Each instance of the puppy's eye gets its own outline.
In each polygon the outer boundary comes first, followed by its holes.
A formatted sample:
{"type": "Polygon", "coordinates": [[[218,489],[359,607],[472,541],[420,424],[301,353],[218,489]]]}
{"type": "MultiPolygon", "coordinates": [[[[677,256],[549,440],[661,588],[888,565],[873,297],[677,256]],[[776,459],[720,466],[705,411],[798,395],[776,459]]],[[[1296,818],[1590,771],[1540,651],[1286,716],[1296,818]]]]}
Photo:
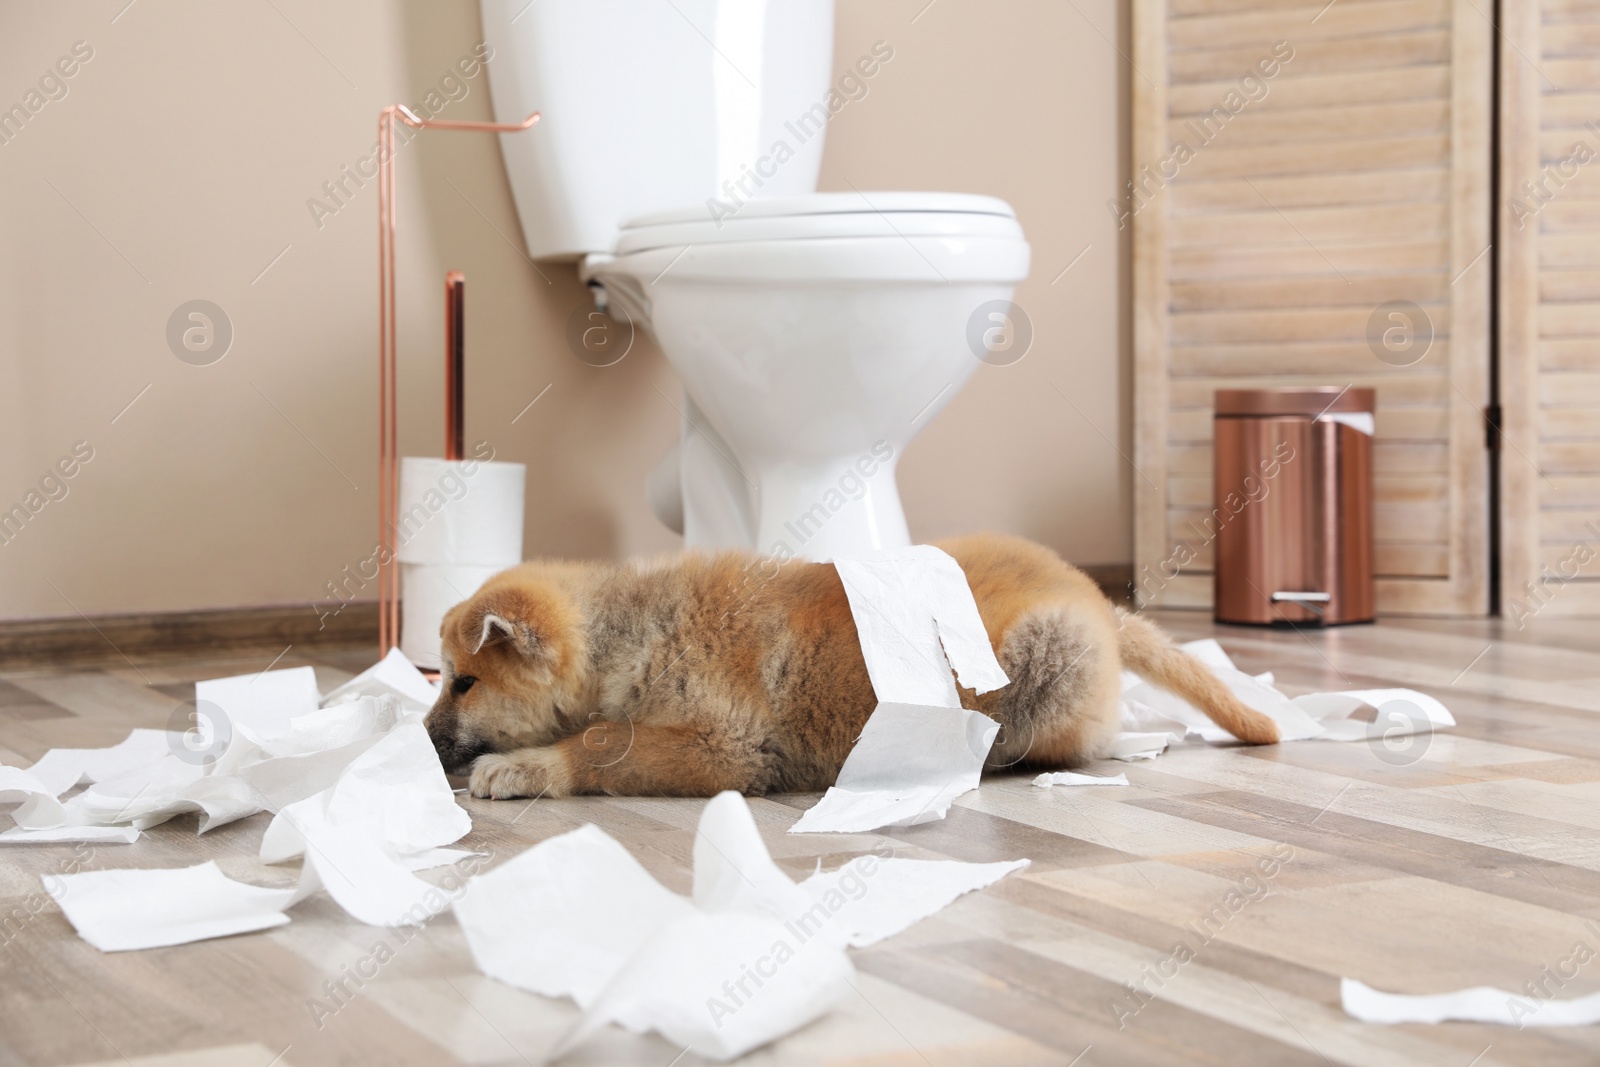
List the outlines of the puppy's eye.
{"type": "Polygon", "coordinates": [[[474,676],[461,675],[454,678],[452,684],[452,692],[456,695],[462,695],[466,693],[470,690],[477,680],[474,676]]]}

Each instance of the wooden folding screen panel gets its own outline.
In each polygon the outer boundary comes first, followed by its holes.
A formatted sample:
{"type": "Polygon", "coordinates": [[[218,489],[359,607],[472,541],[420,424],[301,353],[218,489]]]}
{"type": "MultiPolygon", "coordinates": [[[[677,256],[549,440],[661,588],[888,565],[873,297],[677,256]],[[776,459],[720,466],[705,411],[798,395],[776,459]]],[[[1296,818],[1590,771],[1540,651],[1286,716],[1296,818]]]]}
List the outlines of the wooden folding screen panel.
{"type": "Polygon", "coordinates": [[[1134,230],[1136,584],[1142,603],[1205,607],[1211,602],[1211,408],[1215,389],[1265,385],[1368,385],[1377,387],[1375,547],[1379,611],[1471,615],[1487,611],[1488,490],[1484,423],[1489,371],[1491,37],[1489,0],[1415,0],[1181,0],[1134,0],[1134,183],[1107,207],[1134,230]]]}
{"type": "Polygon", "coordinates": [[[1500,356],[1504,435],[1502,454],[1502,614],[1518,624],[1537,614],[1600,614],[1600,346],[1600,0],[1519,0],[1502,6],[1501,77],[1500,356]]]}

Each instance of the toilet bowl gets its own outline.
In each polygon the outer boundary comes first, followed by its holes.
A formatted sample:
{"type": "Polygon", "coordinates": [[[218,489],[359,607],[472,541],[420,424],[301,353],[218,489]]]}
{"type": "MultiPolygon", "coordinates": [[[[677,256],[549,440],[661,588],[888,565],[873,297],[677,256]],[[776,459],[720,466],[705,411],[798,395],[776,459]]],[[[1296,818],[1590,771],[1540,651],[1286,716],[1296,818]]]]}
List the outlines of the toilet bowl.
{"type": "Polygon", "coordinates": [[[540,110],[544,117],[535,135],[501,139],[507,172],[531,258],[573,261],[605,307],[650,332],[683,381],[679,436],[646,484],[655,513],[694,547],[733,547],[817,559],[910,543],[895,481],[896,464],[913,436],[943,409],[980,364],[985,340],[1029,267],[1029,248],[1010,206],[989,196],[914,192],[815,193],[826,126],[847,104],[843,78],[880,77],[894,50],[881,41],[833,80],[832,0],[543,0],[481,0],[493,105],[498,118],[540,110]]]}
{"type": "Polygon", "coordinates": [[[583,273],[604,286],[614,309],[645,325],[682,378],[686,396],[680,441],[663,474],[668,485],[676,464],[684,536],[691,546],[754,547],[767,554],[819,558],[910,543],[894,470],[907,442],[943,408],[981,363],[969,339],[969,323],[993,301],[1007,301],[1028,270],[1029,249],[1010,207],[994,198],[952,194],[851,192],[751,201],[735,218],[712,220],[703,208],[640,217],[623,225],[613,254],[586,259],[583,273]]]}

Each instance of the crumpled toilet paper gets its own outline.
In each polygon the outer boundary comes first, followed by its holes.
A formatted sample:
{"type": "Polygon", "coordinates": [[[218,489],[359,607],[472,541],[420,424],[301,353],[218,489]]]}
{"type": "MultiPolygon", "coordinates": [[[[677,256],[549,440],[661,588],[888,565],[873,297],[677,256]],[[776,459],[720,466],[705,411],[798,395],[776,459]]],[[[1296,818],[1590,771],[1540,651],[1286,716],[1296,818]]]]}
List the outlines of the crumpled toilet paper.
{"type": "MultiPolygon", "coordinates": [[[[1239,670],[1215,639],[1205,639],[1186,643],[1181,648],[1201,661],[1245,704],[1276,721],[1282,742],[1302,740],[1392,740],[1456,725],[1452,715],[1438,699],[1415,690],[1398,688],[1306,694],[1292,699],[1275,687],[1272,673],[1253,676],[1239,670]]],[[[1182,697],[1151,685],[1132,672],[1122,672],[1121,732],[1107,755],[1125,760],[1154,758],[1170,744],[1192,739],[1224,743],[1235,739],[1182,697]]]]}
{"type": "Polygon", "coordinates": [[[457,861],[472,853],[445,848],[471,830],[471,819],[456,800],[420,720],[438,692],[398,651],[320,700],[310,667],[198,682],[195,713],[208,744],[196,751],[188,733],[138,729],[119,745],[96,750],[54,749],[29,770],[0,766],[0,801],[22,801],[11,813],[19,826],[0,834],[0,842],[133,841],[140,830],[188,810],[200,813],[200,832],[263,810],[277,813],[263,837],[262,859],[275,863],[305,855],[297,889],[281,893],[230,881],[209,865],[173,870],[93,871],[73,876],[73,903],[63,909],[85,939],[108,951],[178,943],[285,923],[284,909],[322,887],[359,921],[377,925],[420,924],[447,904],[445,896],[413,872],[457,861]],[[86,781],[89,787],[63,802],[58,795],[86,781]]]}
{"type": "Polygon", "coordinates": [[[224,744],[231,740],[229,733],[238,734],[258,743],[283,731],[291,719],[317,711],[321,701],[313,668],[308,666],[197,682],[195,687],[196,716],[210,716],[215,708],[221,715],[220,722],[198,723],[224,744]]]}
{"type": "Polygon", "coordinates": [[[1038,788],[1049,788],[1056,786],[1128,786],[1129,782],[1125,774],[1103,777],[1068,771],[1040,773],[1031,783],[1038,788]]]}
{"type": "Polygon", "coordinates": [[[348,764],[329,788],[280,809],[264,833],[260,853],[263,862],[278,863],[303,855],[306,866],[353,917],[372,925],[417,925],[438,910],[428,903],[435,887],[413,875],[407,861],[457,840],[471,830],[471,817],[458,805],[423,726],[413,718],[396,726],[348,764]]]}
{"type": "Polygon", "coordinates": [[[1389,1024],[1400,1023],[1437,1023],[1448,1020],[1487,1023],[1521,1027],[1583,1026],[1600,1022],[1600,992],[1565,1000],[1537,998],[1491,987],[1477,987],[1440,994],[1412,995],[1385,993],[1354,979],[1342,978],[1341,983],[1341,1002],[1346,1013],[1365,1022],[1389,1024]]]}
{"type": "Polygon", "coordinates": [[[158,759],[170,751],[167,730],[135,729],[118,745],[100,749],[52,749],[26,770],[45,786],[50,795],[58,797],[78,785],[114,778],[158,759]]]}
{"type": "Polygon", "coordinates": [[[878,704],[830,790],[789,829],[791,833],[865,831],[887,826],[906,826],[943,818],[956,798],[975,787],[1000,725],[982,713],[962,709],[952,666],[962,685],[982,695],[1009,683],[994,654],[965,575],[954,559],[936,547],[923,545],[834,560],[847,596],[878,704]]]}
{"type": "Polygon", "coordinates": [[[979,864],[865,856],[796,884],[771,860],[743,797],[729,791],[706,803],[695,842],[693,897],[684,898],[660,886],[620,844],[593,825],[547,840],[472,882],[454,908],[478,967],[493,978],[548,996],[571,996],[585,1014],[551,1054],[559,1056],[609,1022],[640,1032],[654,1030],[706,1057],[727,1061],[815,1020],[850,990],[855,974],[844,947],[870,945],[932,914],[966,892],[990,884],[1028,862],[979,864]]]}
{"type": "Polygon", "coordinates": [[[437,700],[440,692],[439,687],[425,677],[399,648],[392,648],[378,663],[330,692],[322,703],[325,708],[353,701],[363,696],[379,697],[389,695],[397,698],[403,708],[425,714],[437,700]]]}

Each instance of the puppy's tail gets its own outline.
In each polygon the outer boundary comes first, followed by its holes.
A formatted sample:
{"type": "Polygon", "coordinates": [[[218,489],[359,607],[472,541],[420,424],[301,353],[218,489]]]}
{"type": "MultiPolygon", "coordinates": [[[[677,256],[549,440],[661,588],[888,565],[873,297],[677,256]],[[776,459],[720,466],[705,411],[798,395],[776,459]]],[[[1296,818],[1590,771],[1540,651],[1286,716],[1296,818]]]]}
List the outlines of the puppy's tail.
{"type": "Polygon", "coordinates": [[[1119,651],[1122,664],[1151,683],[1175,693],[1200,709],[1213,721],[1241,740],[1254,744],[1272,744],[1280,740],[1274,720],[1244,705],[1199,661],[1172,644],[1165,634],[1151,622],[1119,608],[1117,612],[1119,625],[1119,651]]]}

